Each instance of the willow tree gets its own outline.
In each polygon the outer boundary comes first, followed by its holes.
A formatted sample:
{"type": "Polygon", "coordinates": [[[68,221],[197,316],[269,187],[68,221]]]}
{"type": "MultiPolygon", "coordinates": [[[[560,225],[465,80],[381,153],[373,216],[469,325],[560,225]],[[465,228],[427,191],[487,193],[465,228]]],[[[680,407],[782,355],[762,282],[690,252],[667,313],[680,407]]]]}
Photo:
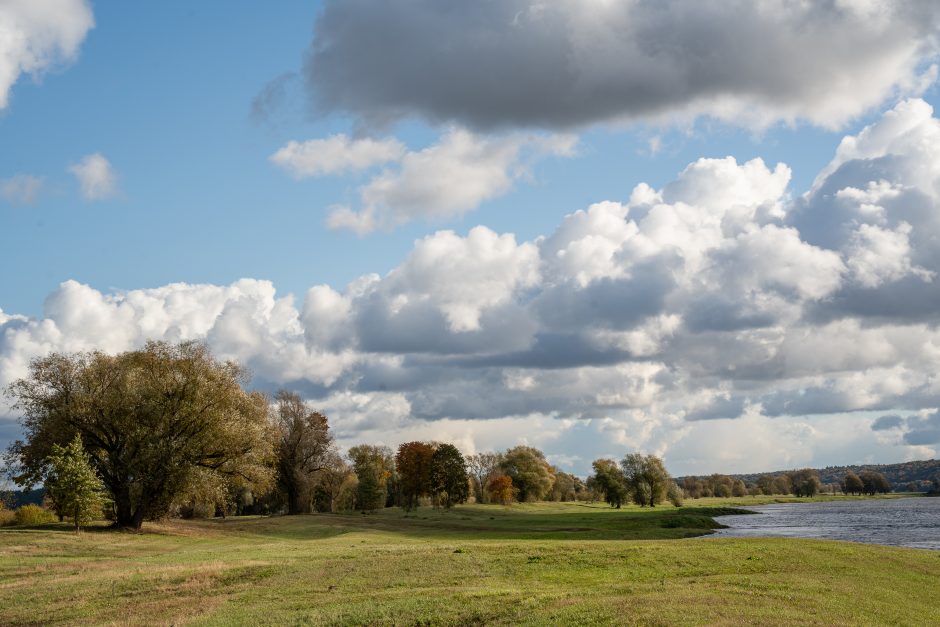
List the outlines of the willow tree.
{"type": "Polygon", "coordinates": [[[626,455],[621,462],[621,466],[627,491],[632,497],[634,502],[642,506],[648,505],[652,507],[661,502],[667,497],[671,479],[660,458],[652,455],[644,455],[636,453],[626,455]]]}
{"type": "Polygon", "coordinates": [[[216,361],[205,345],[189,341],[174,345],[151,341],[143,349],[114,355],[97,352],[73,354],[54,354],[32,361],[27,376],[12,383],[7,391],[20,413],[25,438],[10,445],[8,458],[15,481],[25,487],[40,481],[54,445],[65,446],[78,434],[94,467],[114,502],[117,526],[139,529],[143,521],[165,515],[196,473],[207,472],[244,485],[267,486],[271,478],[272,437],[266,399],[262,394],[245,392],[246,373],[237,363],[216,361]]]}

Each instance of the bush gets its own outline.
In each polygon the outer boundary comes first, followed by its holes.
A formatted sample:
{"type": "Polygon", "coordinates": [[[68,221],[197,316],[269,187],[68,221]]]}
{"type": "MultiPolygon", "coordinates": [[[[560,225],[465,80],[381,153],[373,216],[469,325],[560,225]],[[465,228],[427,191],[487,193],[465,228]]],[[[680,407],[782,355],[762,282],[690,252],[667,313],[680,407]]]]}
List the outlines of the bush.
{"type": "Polygon", "coordinates": [[[25,526],[31,526],[44,524],[54,522],[56,518],[54,514],[48,510],[40,506],[32,504],[28,504],[22,506],[16,510],[14,517],[16,525],[25,526]]]}
{"type": "Polygon", "coordinates": [[[15,524],[15,515],[14,511],[4,508],[0,508],[0,527],[8,526],[15,524]]]}

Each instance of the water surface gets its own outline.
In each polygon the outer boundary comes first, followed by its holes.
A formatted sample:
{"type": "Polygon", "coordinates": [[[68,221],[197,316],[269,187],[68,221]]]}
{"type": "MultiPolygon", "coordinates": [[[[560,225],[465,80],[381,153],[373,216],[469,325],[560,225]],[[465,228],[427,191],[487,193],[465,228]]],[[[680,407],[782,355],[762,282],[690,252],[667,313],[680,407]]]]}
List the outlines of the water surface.
{"type": "Polygon", "coordinates": [[[715,535],[739,537],[793,537],[831,539],[940,550],[940,498],[904,498],[761,505],[744,507],[758,514],[715,517],[717,521],[729,527],[718,531],[715,535]]]}

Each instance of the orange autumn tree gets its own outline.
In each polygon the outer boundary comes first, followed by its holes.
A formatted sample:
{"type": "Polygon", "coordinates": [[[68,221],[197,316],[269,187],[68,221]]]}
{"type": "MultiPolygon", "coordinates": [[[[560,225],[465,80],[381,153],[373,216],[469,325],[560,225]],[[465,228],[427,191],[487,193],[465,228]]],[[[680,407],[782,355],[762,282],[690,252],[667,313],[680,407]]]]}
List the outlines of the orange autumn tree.
{"type": "Polygon", "coordinates": [[[513,485],[511,478],[505,475],[496,475],[490,479],[487,485],[487,491],[492,502],[508,505],[512,502],[514,494],[513,485]]]}

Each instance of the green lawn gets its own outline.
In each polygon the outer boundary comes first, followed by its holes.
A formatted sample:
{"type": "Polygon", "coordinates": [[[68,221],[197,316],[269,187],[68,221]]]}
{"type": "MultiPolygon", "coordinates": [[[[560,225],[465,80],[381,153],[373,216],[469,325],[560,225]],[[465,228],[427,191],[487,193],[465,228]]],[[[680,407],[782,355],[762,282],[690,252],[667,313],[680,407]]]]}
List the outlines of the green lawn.
{"type": "Polygon", "coordinates": [[[102,623],[109,624],[568,624],[617,623],[658,625],[681,624],[940,624],[940,553],[838,542],[778,539],[690,538],[716,526],[710,516],[734,503],[756,503],[758,499],[694,500],[689,507],[611,510],[598,504],[538,504],[507,507],[466,505],[447,513],[426,508],[411,514],[389,509],[373,515],[349,514],[183,522],[147,526],[141,535],[98,530],[75,535],[62,526],[0,530],[0,624],[102,623]]]}

